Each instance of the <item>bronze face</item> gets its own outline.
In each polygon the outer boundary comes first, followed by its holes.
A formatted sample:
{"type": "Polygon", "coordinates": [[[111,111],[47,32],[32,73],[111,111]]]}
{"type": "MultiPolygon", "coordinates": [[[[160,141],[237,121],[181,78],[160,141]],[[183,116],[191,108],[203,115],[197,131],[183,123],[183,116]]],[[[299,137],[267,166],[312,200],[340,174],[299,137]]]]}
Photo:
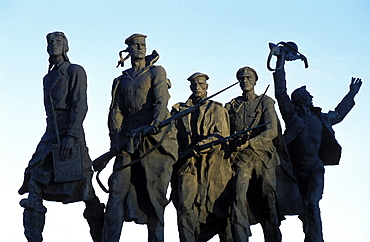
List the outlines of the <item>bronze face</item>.
{"type": "Polygon", "coordinates": [[[245,72],[243,72],[238,75],[238,80],[240,84],[241,89],[244,91],[249,91],[254,90],[254,86],[256,85],[256,77],[253,72],[249,71],[245,72]]]}
{"type": "Polygon", "coordinates": [[[201,76],[197,77],[192,80],[191,81],[190,88],[193,93],[193,96],[199,100],[206,97],[207,93],[208,85],[204,76],[201,76]]]}
{"type": "Polygon", "coordinates": [[[54,56],[59,56],[63,55],[64,51],[64,44],[65,46],[64,39],[60,36],[56,35],[52,35],[48,40],[47,42],[48,42],[47,50],[49,54],[49,55],[54,56]]]}
{"type": "Polygon", "coordinates": [[[303,92],[301,97],[300,100],[306,107],[312,107],[313,105],[313,101],[312,103],[313,97],[307,90],[303,92]]]}
{"type": "Polygon", "coordinates": [[[141,37],[134,37],[131,41],[131,43],[129,47],[129,50],[131,57],[137,59],[135,58],[141,59],[145,58],[146,52],[146,45],[145,38],[141,37]]]}

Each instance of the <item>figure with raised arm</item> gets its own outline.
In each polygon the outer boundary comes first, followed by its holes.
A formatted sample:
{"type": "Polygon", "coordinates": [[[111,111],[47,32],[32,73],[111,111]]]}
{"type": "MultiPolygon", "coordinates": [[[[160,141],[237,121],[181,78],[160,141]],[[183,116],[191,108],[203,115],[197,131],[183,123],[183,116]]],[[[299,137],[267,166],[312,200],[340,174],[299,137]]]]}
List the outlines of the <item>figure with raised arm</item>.
{"type": "Polygon", "coordinates": [[[348,92],[334,110],[324,114],[319,107],[314,107],[312,101],[313,97],[307,90],[305,86],[298,88],[292,92],[291,97],[288,96],[287,91],[284,66],[285,62],[284,56],[277,54],[277,68],[273,74],[275,86],[275,96],[278,102],[279,108],[286,127],[284,134],[284,138],[292,163],[294,174],[297,179],[299,189],[303,199],[305,208],[304,214],[298,217],[302,220],[305,237],[305,242],[323,242],[322,226],[319,203],[322,197],[324,186],[324,165],[338,165],[341,154],[341,147],[335,138],[332,126],[342,121],[355,104],[354,99],[362,84],[361,78],[352,78],[348,92]]]}

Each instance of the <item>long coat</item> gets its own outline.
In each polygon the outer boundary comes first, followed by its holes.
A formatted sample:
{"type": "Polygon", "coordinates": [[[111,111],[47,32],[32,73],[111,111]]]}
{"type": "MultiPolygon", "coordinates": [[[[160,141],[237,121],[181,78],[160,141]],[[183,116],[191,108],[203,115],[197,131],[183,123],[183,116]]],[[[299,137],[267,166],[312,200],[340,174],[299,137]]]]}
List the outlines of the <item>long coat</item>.
{"type": "Polygon", "coordinates": [[[82,124],[87,112],[87,79],[85,70],[80,66],[66,61],[55,67],[43,78],[44,103],[46,114],[46,121],[47,125],[46,130],[39,143],[36,150],[25,171],[25,178],[22,186],[19,191],[20,195],[28,192],[28,182],[31,178],[42,184],[43,194],[43,199],[54,201],[59,201],[66,203],[84,200],[91,200],[94,195],[91,182],[93,172],[91,168],[92,163],[88,153],[85,140],[85,136],[82,124]],[[82,160],[81,160],[84,177],[83,180],[68,182],[54,182],[54,171],[52,155],[52,146],[58,143],[56,128],[57,126],[59,135],[61,142],[67,136],[71,136],[75,137],[75,145],[80,147],[82,160]],[[54,122],[54,114],[56,122],[54,122]]]}
{"type": "MultiPolygon", "coordinates": [[[[194,209],[193,213],[200,213],[197,215],[199,222],[206,223],[207,215],[212,214],[222,218],[229,216],[229,209],[230,191],[227,190],[232,174],[231,164],[225,153],[225,147],[218,145],[210,150],[202,151],[199,156],[193,156],[182,159],[179,159],[174,170],[172,187],[173,189],[171,196],[176,207],[179,207],[179,203],[189,202],[188,199],[183,197],[185,194],[196,193],[195,199],[188,204],[182,204],[182,206],[186,206],[190,209],[194,209]],[[187,184],[177,187],[178,178],[187,176],[194,177],[195,184],[191,185],[187,184]]],[[[197,143],[202,141],[205,143],[217,140],[221,136],[225,137],[229,136],[229,119],[227,111],[221,104],[213,101],[208,101],[200,107],[198,111],[190,114],[177,121],[179,149],[180,154],[189,150],[197,143]]],[[[193,106],[191,97],[186,103],[178,103],[174,105],[171,112],[173,115],[177,113],[190,108],[193,106]]]]}
{"type": "MultiPolygon", "coordinates": [[[[150,135],[136,139],[132,138],[131,132],[140,128],[160,122],[170,117],[167,106],[170,96],[168,92],[168,84],[164,68],[160,66],[155,66],[148,64],[144,69],[133,75],[131,69],[122,72],[124,73],[114,80],[112,90],[112,101],[109,114],[108,123],[112,147],[123,141],[126,145],[123,148],[123,152],[127,152],[131,154],[135,152],[141,156],[154,146],[159,143],[167,127],[165,127],[158,134],[150,135]]],[[[125,214],[125,221],[134,221],[141,224],[147,224],[149,213],[154,213],[143,208],[154,208],[154,212],[162,224],[164,224],[164,209],[168,202],[166,195],[167,189],[172,173],[172,166],[177,159],[177,152],[176,129],[172,126],[160,146],[143,159],[140,164],[135,165],[131,170],[131,177],[129,191],[124,201],[125,214]]]]}

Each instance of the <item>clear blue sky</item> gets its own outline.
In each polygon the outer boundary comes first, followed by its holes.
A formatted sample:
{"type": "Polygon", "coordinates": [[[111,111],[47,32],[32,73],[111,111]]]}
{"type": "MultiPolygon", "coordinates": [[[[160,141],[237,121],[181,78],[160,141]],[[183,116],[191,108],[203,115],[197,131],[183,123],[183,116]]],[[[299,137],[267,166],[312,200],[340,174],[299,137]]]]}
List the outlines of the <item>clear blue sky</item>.
{"type": "MultiPolygon", "coordinates": [[[[48,68],[45,35],[53,31],[64,31],[69,41],[69,57],[72,62],[82,65],[88,73],[88,99],[89,109],[84,126],[92,160],[109,149],[107,118],[112,80],[121,74],[122,69],[115,67],[118,60],[118,51],[125,49],[124,39],[133,33],[142,33],[148,35],[147,42],[148,52],[156,49],[161,57],[157,63],[165,68],[172,84],[170,105],[187,99],[190,94],[187,78],[197,70],[209,75],[210,94],[236,81],[235,74],[240,67],[248,65],[256,69],[259,76],[256,92],[261,94],[268,84],[272,84],[272,76],[266,67],[269,42],[295,41],[308,59],[310,67],[305,70],[302,62],[287,63],[288,93],[304,84],[314,97],[314,105],[322,107],[325,112],[335,107],[346,93],[352,76],[363,78],[364,83],[356,99],[356,105],[343,122],[335,126],[336,136],[343,149],[340,166],[326,168],[324,197],[321,202],[324,238],[326,242],[349,241],[370,241],[369,227],[370,197],[368,190],[370,186],[369,127],[370,35],[370,4],[367,0],[337,1],[240,1],[183,0],[131,1],[50,1],[2,0],[0,12],[1,20],[0,70],[1,144],[0,158],[2,166],[0,173],[2,218],[0,222],[0,241],[26,241],[23,232],[22,217],[23,209],[17,204],[22,197],[16,193],[23,180],[23,173],[45,129],[45,116],[42,97],[42,79],[48,68]]],[[[48,211],[43,235],[45,241],[90,241],[87,224],[83,218],[83,203],[65,205],[46,201],[48,211]]],[[[283,242],[303,241],[300,221],[293,215],[282,223],[283,242]]],[[[146,227],[125,222],[121,241],[146,241],[146,227]]],[[[178,241],[175,210],[169,204],[166,214],[165,241],[178,241]]],[[[224,103],[241,93],[237,86],[214,99],[224,103]]],[[[259,225],[252,227],[252,242],[263,241],[259,225]]],[[[98,195],[105,202],[107,197],[95,183],[98,195]]],[[[111,168],[107,168],[102,180],[107,181],[111,168]]],[[[273,98],[273,87],[266,93],[273,98]]]]}

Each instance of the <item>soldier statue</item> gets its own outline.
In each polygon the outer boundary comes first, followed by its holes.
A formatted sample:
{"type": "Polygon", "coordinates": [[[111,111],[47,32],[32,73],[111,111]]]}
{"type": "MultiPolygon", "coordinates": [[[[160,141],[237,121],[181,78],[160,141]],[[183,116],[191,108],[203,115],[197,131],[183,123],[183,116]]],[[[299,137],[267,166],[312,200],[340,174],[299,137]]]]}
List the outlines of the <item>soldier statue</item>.
{"type": "MultiPolygon", "coordinates": [[[[175,166],[172,183],[172,199],[177,210],[178,229],[181,242],[209,241],[215,234],[219,234],[221,241],[231,241],[231,237],[227,240],[227,236],[226,232],[229,216],[230,185],[228,185],[232,175],[232,171],[229,159],[226,156],[225,144],[219,144],[203,150],[198,150],[203,146],[224,137],[229,136],[229,117],[226,109],[220,103],[210,100],[208,100],[193,112],[183,117],[177,121],[176,126],[178,130],[179,154],[179,160],[175,166]]],[[[205,74],[197,72],[191,75],[188,79],[192,93],[188,100],[184,103],[178,103],[173,106],[171,113],[174,115],[191,108],[202,100],[207,97],[207,93],[208,85],[207,80],[210,78],[205,74]]]]}
{"type": "Polygon", "coordinates": [[[112,90],[112,99],[108,121],[111,143],[111,150],[115,150],[116,156],[112,174],[109,179],[109,197],[106,209],[106,214],[103,235],[103,242],[118,242],[121,234],[122,226],[124,221],[133,221],[139,224],[147,224],[148,230],[148,242],[164,241],[164,210],[168,202],[166,195],[172,172],[172,167],[177,159],[177,151],[176,130],[174,126],[169,126],[160,130],[159,125],[162,121],[170,117],[167,107],[170,96],[168,91],[169,85],[165,70],[162,66],[154,65],[160,55],[155,51],[150,55],[146,56],[146,36],[141,34],[133,34],[125,40],[128,54],[127,58],[131,57],[131,68],[123,71],[121,76],[114,80],[112,90]],[[124,169],[122,167],[136,160],[141,161],[124,169]]]}
{"type": "Polygon", "coordinates": [[[273,141],[279,137],[279,121],[274,106],[274,101],[268,96],[255,94],[254,88],[258,80],[257,72],[252,67],[242,67],[237,71],[236,76],[240,84],[242,91],[242,95],[233,99],[224,106],[229,111],[231,134],[261,125],[262,126],[253,130],[234,139],[230,143],[231,157],[234,171],[233,182],[234,200],[232,205],[231,218],[231,226],[234,241],[240,242],[248,241],[248,237],[251,236],[250,225],[260,221],[263,229],[266,242],[281,242],[280,219],[278,215],[275,167],[280,164],[280,159],[273,141]]]}

